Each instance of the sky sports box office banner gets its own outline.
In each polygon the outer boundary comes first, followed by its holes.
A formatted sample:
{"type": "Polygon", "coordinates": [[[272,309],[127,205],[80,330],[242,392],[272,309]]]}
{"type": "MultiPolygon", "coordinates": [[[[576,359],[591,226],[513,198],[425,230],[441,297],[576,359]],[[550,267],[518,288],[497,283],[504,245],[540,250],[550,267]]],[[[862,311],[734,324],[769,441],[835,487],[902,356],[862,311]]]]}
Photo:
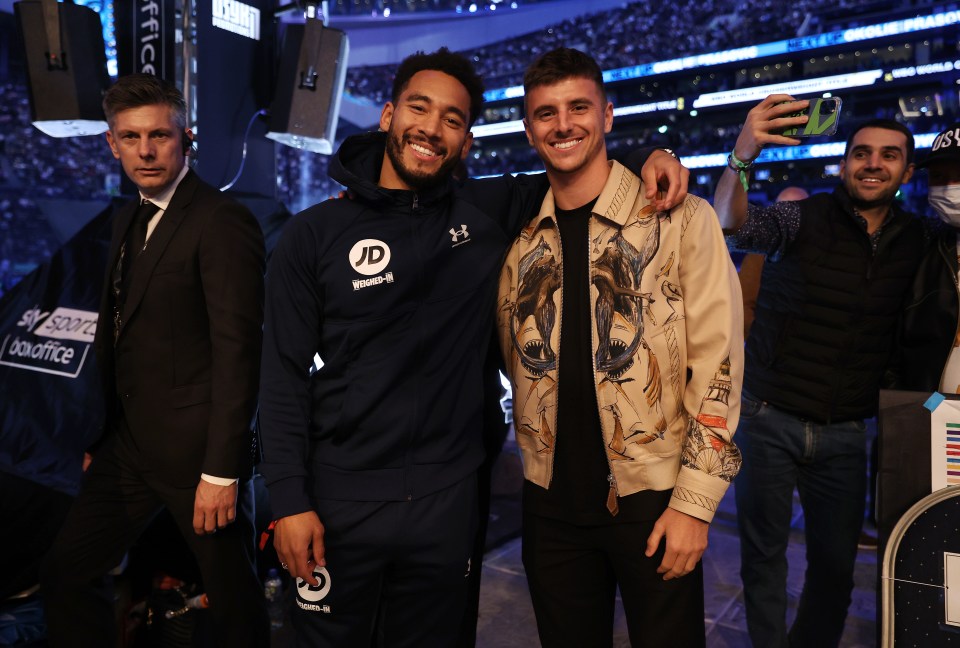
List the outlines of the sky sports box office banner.
{"type": "Polygon", "coordinates": [[[93,345],[109,241],[112,209],[108,208],[98,215],[43,264],[0,298],[0,469],[69,494],[75,494],[79,486],[83,451],[99,436],[103,420],[102,398],[93,345]]]}

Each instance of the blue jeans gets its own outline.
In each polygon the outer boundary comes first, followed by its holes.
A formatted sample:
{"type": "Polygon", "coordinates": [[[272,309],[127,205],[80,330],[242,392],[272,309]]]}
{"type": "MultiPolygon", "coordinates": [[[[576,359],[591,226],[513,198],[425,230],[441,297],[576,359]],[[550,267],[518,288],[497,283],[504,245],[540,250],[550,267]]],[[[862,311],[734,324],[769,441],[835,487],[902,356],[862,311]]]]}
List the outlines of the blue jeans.
{"type": "Polygon", "coordinates": [[[741,568],[748,629],[753,645],[758,648],[782,648],[788,646],[824,648],[839,645],[851,596],[858,541],[863,522],[866,487],[866,459],[865,426],[862,420],[823,425],[804,420],[743,394],[740,422],[735,437],[743,457],[743,465],[734,485],[741,545],[741,568]],[[796,619],[788,634],[786,627],[787,546],[789,538],[794,486],[798,489],[805,519],[807,570],[796,619]]]}

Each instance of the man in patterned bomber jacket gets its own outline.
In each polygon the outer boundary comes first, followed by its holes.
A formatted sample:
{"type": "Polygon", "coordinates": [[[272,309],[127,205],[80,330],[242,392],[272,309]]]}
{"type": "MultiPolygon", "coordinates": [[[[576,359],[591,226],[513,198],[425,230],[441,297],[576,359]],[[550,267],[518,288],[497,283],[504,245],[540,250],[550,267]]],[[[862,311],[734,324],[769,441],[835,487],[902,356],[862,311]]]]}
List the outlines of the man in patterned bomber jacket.
{"type": "Polygon", "coordinates": [[[632,646],[704,646],[702,554],[706,547],[709,521],[740,465],[740,453],[731,440],[738,418],[743,361],[742,312],[739,285],[714,212],[704,200],[690,196],[670,211],[658,212],[645,197],[642,181],[618,163],[607,161],[604,135],[612,126],[612,104],[606,100],[599,68],[590,56],[562,47],[544,55],[527,70],[524,81],[527,136],[544,162],[551,187],[539,213],[512,244],[501,271],[497,313],[501,345],[514,391],[514,420],[525,469],[523,558],[543,646],[611,646],[615,587],[621,590],[632,646]]]}

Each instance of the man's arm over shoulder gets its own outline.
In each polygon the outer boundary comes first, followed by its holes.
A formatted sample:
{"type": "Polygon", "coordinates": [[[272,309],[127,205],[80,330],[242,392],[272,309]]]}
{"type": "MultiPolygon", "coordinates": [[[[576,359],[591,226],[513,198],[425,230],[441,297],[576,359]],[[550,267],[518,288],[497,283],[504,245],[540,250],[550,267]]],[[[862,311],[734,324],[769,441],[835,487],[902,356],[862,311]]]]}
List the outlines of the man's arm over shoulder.
{"type": "Polygon", "coordinates": [[[318,259],[321,255],[315,230],[304,213],[288,222],[272,254],[266,277],[266,298],[260,396],[260,437],[264,457],[260,467],[269,489],[274,517],[281,518],[311,510],[307,489],[309,437],[311,411],[310,378],[314,355],[319,351],[323,309],[323,290],[317,278],[318,259]]]}
{"type": "Polygon", "coordinates": [[[646,147],[630,151],[620,160],[623,165],[643,181],[645,198],[658,210],[662,211],[670,209],[683,202],[687,195],[690,171],[680,163],[680,159],[670,150],[653,147],[646,147]]]}
{"type": "Polygon", "coordinates": [[[690,197],[682,208],[685,227],[681,242],[679,273],[685,320],[688,379],[683,396],[683,407],[689,420],[682,450],[681,467],[669,507],[706,522],[711,521],[721,498],[739,470],[741,457],[732,437],[739,417],[744,358],[743,343],[742,299],[738,280],[715,215],[706,201],[690,197]]]}
{"type": "Polygon", "coordinates": [[[263,236],[259,224],[249,210],[232,200],[221,200],[214,203],[200,235],[199,267],[209,323],[211,350],[211,411],[203,473],[223,478],[243,478],[248,476],[251,464],[252,420],[256,411],[263,304],[265,253],[263,236]]]}
{"type": "Polygon", "coordinates": [[[511,175],[507,173],[500,176],[464,180],[458,191],[461,198],[475,206],[491,218],[495,220],[509,237],[515,236],[520,230],[537,212],[549,188],[549,183],[545,173],[511,175]]]}
{"type": "MultiPolygon", "coordinates": [[[[536,215],[549,188],[549,182],[545,173],[506,175],[480,179],[469,179],[463,182],[460,189],[462,197],[499,222],[509,236],[516,236],[524,225],[536,215]]],[[[674,155],[654,147],[647,147],[630,152],[624,159],[624,165],[644,181],[648,200],[652,200],[658,209],[666,209],[683,200],[687,193],[689,173],[674,155]],[[658,185],[664,192],[658,196],[658,185]]]]}

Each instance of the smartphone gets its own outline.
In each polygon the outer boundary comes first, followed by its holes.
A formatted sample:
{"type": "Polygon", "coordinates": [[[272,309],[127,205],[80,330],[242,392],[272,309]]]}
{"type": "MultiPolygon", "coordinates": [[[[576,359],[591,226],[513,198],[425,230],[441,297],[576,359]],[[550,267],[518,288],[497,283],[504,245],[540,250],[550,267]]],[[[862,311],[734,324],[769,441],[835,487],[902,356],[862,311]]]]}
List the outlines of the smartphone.
{"type": "Polygon", "coordinates": [[[834,135],[838,129],[841,106],[841,99],[836,97],[811,99],[807,110],[789,114],[784,117],[797,117],[806,114],[810,118],[806,124],[785,129],[782,134],[786,136],[800,138],[805,137],[834,135]]]}

